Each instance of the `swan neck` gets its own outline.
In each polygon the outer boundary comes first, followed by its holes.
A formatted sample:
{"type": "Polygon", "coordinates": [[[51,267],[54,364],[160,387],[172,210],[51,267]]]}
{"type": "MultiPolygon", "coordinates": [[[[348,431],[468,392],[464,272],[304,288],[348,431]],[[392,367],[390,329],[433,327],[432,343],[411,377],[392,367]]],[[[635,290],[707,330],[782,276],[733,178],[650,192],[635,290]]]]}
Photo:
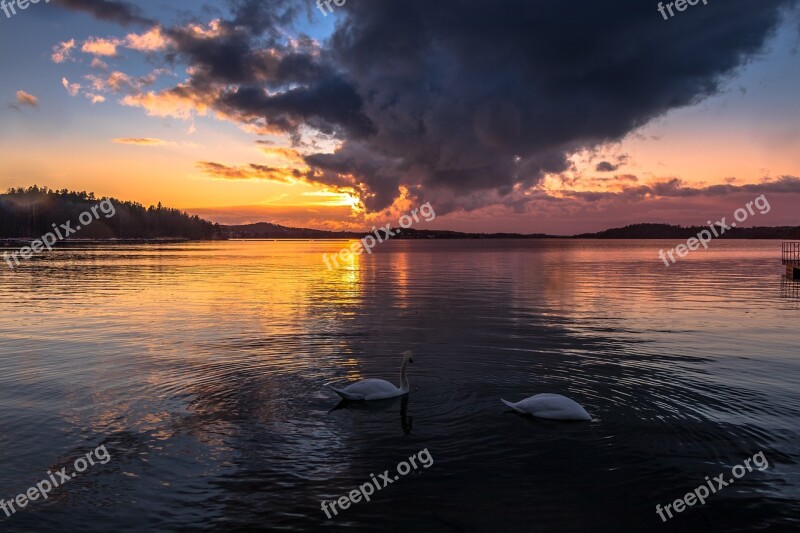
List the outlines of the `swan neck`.
{"type": "Polygon", "coordinates": [[[407,366],[408,362],[404,360],[401,366],[400,386],[401,390],[409,390],[409,383],[407,377],[407,366]]]}

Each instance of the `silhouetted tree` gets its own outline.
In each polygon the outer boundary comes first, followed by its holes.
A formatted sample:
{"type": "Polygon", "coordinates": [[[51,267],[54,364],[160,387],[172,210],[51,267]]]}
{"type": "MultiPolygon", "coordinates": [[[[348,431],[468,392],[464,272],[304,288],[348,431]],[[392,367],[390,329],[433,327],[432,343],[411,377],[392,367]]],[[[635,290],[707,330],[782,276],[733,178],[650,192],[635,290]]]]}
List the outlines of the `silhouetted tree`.
{"type": "Polygon", "coordinates": [[[123,239],[140,238],[182,238],[194,240],[209,240],[215,235],[215,224],[176,209],[163,207],[161,203],[147,208],[136,202],[125,202],[111,198],[97,198],[94,193],[69,191],[65,189],[55,191],[47,187],[33,186],[26,188],[10,188],[6,194],[0,195],[0,238],[37,238],[57,227],[69,221],[75,226],[81,213],[89,210],[103,200],[109,199],[117,212],[109,219],[99,210],[99,218],[74,237],[81,238],[119,238],[123,239]]]}

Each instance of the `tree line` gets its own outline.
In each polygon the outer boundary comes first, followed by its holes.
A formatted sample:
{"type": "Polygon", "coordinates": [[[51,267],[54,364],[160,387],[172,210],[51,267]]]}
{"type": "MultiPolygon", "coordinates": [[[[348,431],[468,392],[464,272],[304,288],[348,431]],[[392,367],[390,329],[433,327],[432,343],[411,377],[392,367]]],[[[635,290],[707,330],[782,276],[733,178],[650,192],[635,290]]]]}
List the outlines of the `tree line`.
{"type": "Polygon", "coordinates": [[[53,223],[57,226],[69,221],[76,222],[80,214],[106,199],[113,203],[116,213],[107,219],[103,214],[91,224],[82,229],[75,237],[94,239],[145,239],[170,238],[196,240],[210,240],[219,229],[218,225],[176,209],[168,208],[161,205],[145,207],[137,202],[122,201],[112,198],[97,198],[94,193],[84,191],[56,190],[35,185],[27,188],[11,188],[4,194],[0,194],[0,238],[37,238],[52,230],[53,223]]]}
{"type": "MultiPolygon", "coordinates": [[[[575,238],[600,239],[675,239],[684,240],[696,236],[700,231],[710,229],[706,226],[683,226],[658,223],[641,223],[618,228],[609,229],[601,232],[576,235],[575,238]]],[[[738,239],[767,239],[796,240],[800,239],[800,226],[783,226],[781,227],[735,227],[727,229],[719,238],[738,239]]]]}

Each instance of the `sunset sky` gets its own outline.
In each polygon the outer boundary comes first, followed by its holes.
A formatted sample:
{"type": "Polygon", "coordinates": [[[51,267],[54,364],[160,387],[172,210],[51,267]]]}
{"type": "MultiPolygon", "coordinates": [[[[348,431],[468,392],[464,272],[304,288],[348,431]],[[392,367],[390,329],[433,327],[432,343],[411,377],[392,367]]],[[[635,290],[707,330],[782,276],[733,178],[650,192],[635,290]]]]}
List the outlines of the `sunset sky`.
{"type": "Polygon", "coordinates": [[[468,231],[575,233],[639,222],[698,224],[727,214],[763,193],[774,209],[745,225],[799,225],[800,187],[800,16],[797,0],[708,2],[664,22],[652,1],[628,0],[609,2],[458,2],[350,0],[325,17],[311,0],[153,1],[51,0],[0,18],[0,188],[36,185],[92,191],[99,195],[182,208],[219,223],[267,222],[327,229],[359,229],[379,220],[391,220],[418,204],[430,201],[438,216],[428,227],[468,231]]]}

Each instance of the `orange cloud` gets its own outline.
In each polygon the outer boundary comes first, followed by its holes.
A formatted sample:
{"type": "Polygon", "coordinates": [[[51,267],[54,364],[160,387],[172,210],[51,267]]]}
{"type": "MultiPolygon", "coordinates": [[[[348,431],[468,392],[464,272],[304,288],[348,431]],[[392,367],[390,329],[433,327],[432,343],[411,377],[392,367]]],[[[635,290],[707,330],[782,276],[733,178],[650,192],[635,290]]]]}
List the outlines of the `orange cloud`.
{"type": "Polygon", "coordinates": [[[151,52],[160,50],[166,47],[169,41],[164,35],[159,26],[155,26],[148,31],[142,34],[131,33],[126,36],[126,47],[143,52],[151,52]]]}
{"type": "Polygon", "coordinates": [[[56,63],[61,63],[69,59],[72,50],[76,44],[74,39],[70,39],[69,41],[65,41],[58,44],[52,47],[53,52],[51,56],[51,60],[56,63]]]}
{"type": "Polygon", "coordinates": [[[22,90],[18,90],[16,93],[16,98],[17,104],[22,105],[27,105],[38,109],[38,98],[22,90]]]}
{"type": "Polygon", "coordinates": [[[304,160],[300,153],[296,150],[291,148],[268,146],[260,146],[260,151],[270,158],[277,159],[292,165],[300,165],[305,166],[304,160]]]}
{"type": "Polygon", "coordinates": [[[187,120],[192,118],[194,114],[206,115],[209,107],[200,97],[184,85],[179,85],[172,89],[159,92],[150,91],[146,93],[125,96],[121,101],[123,105],[143,108],[149,116],[182,118],[187,120]]]}
{"type": "Polygon", "coordinates": [[[97,57],[96,57],[92,59],[91,63],[91,67],[100,69],[101,70],[106,70],[108,69],[108,65],[97,57]]]}
{"type": "Polygon", "coordinates": [[[82,86],[78,83],[71,83],[64,77],[62,77],[62,84],[70,95],[70,96],[76,97],[79,92],[82,86]]]}
{"type": "Polygon", "coordinates": [[[107,39],[91,37],[83,43],[81,50],[82,52],[94,55],[105,56],[116,56],[117,48],[122,42],[117,39],[107,39]]]}
{"type": "Polygon", "coordinates": [[[111,141],[118,144],[123,144],[143,146],[162,146],[166,144],[166,141],[160,139],[154,138],[115,138],[111,141]]]}
{"type": "Polygon", "coordinates": [[[92,75],[87,75],[86,78],[92,82],[92,88],[96,91],[107,91],[120,92],[124,90],[135,92],[138,90],[137,84],[126,74],[120,71],[115,71],[103,77],[92,75]]]}
{"type": "Polygon", "coordinates": [[[279,168],[256,164],[252,164],[241,166],[229,166],[213,162],[200,161],[195,164],[204,174],[215,179],[232,180],[251,180],[268,181],[291,184],[297,183],[298,179],[303,175],[300,171],[287,168],[279,168]]]}
{"type": "Polygon", "coordinates": [[[268,221],[273,223],[291,227],[302,227],[318,229],[341,230],[345,229],[362,230],[367,225],[358,220],[353,220],[351,210],[346,206],[312,206],[291,204],[293,205],[252,205],[217,207],[194,207],[185,209],[190,213],[221,224],[247,224],[268,221]]]}
{"type": "Polygon", "coordinates": [[[206,28],[199,24],[195,23],[189,24],[186,28],[195,38],[205,38],[207,39],[217,37],[222,33],[219,19],[215,19],[210,21],[206,28]]]}

